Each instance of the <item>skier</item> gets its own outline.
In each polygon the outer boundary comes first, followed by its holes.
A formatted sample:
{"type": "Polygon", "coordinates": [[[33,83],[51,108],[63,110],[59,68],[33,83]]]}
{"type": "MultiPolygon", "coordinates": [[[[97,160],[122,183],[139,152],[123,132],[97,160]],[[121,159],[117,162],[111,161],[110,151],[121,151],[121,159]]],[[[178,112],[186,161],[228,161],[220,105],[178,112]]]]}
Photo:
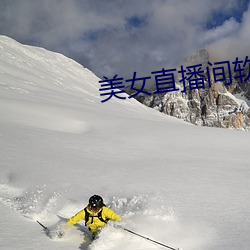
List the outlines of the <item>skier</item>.
{"type": "Polygon", "coordinates": [[[81,220],[85,220],[85,224],[89,229],[92,233],[92,238],[94,239],[97,235],[102,227],[104,227],[106,223],[110,220],[119,222],[121,221],[121,217],[109,208],[105,206],[105,205],[101,196],[97,195],[94,195],[89,198],[89,203],[86,207],[70,218],[67,222],[67,224],[71,225],[75,224],[81,220]]]}

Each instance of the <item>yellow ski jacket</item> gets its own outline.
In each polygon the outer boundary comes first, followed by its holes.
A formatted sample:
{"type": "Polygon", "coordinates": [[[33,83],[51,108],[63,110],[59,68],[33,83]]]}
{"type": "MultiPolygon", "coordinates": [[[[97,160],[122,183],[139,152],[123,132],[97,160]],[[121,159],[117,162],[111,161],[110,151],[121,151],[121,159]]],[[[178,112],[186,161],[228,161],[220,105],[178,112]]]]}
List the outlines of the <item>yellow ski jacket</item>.
{"type": "MultiPolygon", "coordinates": [[[[92,233],[95,233],[107,223],[103,222],[109,220],[121,222],[121,217],[112,210],[109,208],[105,206],[103,206],[99,211],[95,212],[91,211],[88,207],[85,208],[89,214],[89,216],[88,221],[85,221],[86,224],[92,233]],[[100,220],[98,217],[98,213],[99,215],[101,210],[101,218],[104,220],[104,221],[100,220]]],[[[85,220],[85,210],[83,209],[73,216],[67,221],[67,224],[69,224],[73,225],[80,221],[81,220],[85,220]]]]}

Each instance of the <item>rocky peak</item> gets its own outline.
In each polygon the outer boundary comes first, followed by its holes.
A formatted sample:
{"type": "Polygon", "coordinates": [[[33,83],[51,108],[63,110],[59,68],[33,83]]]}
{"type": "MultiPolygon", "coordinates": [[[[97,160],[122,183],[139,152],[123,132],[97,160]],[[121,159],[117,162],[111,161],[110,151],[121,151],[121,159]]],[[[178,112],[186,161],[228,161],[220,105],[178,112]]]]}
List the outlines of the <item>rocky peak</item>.
{"type": "Polygon", "coordinates": [[[206,68],[207,63],[209,60],[209,54],[208,50],[204,48],[205,49],[202,49],[190,56],[186,58],[184,62],[185,66],[195,65],[198,64],[202,64],[204,69],[205,66],[206,68]]]}
{"type": "MultiPolygon", "coordinates": [[[[183,94],[181,91],[183,87],[180,82],[176,82],[176,86],[181,90],[179,91],[169,92],[157,94],[154,94],[155,90],[151,92],[151,96],[146,95],[141,93],[134,97],[139,101],[144,104],[168,115],[176,117],[188,122],[198,125],[213,127],[231,128],[248,130],[250,127],[250,109],[246,102],[246,101],[236,98],[233,94],[241,94],[245,98],[250,97],[250,82],[245,83],[240,85],[237,81],[233,81],[227,88],[223,82],[214,82],[213,72],[210,70],[211,87],[208,86],[207,78],[205,78],[206,82],[206,87],[203,89],[192,89],[191,91],[187,85],[186,90],[183,94]]],[[[202,49],[186,59],[183,65],[188,66],[196,65],[201,63],[205,69],[209,60],[209,54],[206,49],[202,49]]],[[[133,94],[130,90],[129,94],[133,94]]]]}

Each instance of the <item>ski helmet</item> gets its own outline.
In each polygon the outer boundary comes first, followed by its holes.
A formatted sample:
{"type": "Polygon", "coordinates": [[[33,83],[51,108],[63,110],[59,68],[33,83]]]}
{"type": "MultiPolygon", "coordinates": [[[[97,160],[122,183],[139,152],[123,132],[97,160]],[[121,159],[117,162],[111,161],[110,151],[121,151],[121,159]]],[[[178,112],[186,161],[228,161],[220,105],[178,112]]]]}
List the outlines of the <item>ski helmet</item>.
{"type": "Polygon", "coordinates": [[[103,201],[102,197],[98,195],[94,195],[90,197],[89,201],[89,205],[91,209],[96,210],[97,210],[103,207],[104,204],[103,201]]]}

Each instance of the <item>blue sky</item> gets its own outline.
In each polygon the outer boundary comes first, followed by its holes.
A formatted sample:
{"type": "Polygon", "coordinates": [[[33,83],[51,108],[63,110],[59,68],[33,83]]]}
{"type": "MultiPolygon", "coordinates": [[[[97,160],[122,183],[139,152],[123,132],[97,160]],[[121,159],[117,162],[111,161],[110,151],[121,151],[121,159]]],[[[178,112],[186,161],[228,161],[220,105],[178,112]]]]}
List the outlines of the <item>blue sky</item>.
{"type": "Polygon", "coordinates": [[[9,36],[20,42],[38,46],[62,53],[76,60],[99,76],[112,77],[117,74],[128,79],[132,76],[134,71],[138,72],[138,77],[148,76],[153,72],[165,67],[173,68],[179,66],[184,58],[205,47],[209,49],[213,60],[233,60],[236,56],[243,59],[250,50],[250,17],[249,0],[134,0],[46,0],[42,1],[24,0],[0,0],[0,34],[9,36]]]}
{"type": "Polygon", "coordinates": [[[236,7],[231,9],[229,12],[224,12],[223,9],[219,9],[215,10],[211,13],[211,17],[207,20],[206,24],[206,28],[209,29],[215,28],[223,24],[225,20],[227,20],[231,18],[234,18],[237,22],[241,23],[242,21],[243,16],[244,12],[246,12],[248,8],[249,1],[245,0],[239,0],[236,7]]]}

